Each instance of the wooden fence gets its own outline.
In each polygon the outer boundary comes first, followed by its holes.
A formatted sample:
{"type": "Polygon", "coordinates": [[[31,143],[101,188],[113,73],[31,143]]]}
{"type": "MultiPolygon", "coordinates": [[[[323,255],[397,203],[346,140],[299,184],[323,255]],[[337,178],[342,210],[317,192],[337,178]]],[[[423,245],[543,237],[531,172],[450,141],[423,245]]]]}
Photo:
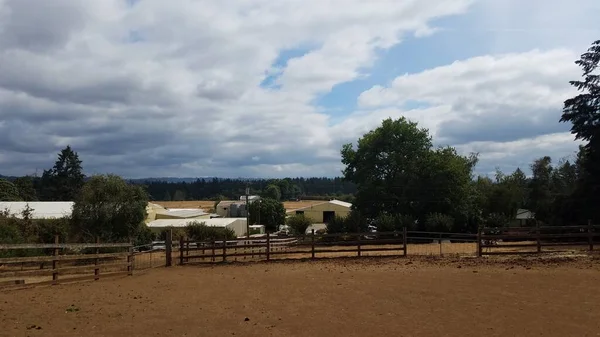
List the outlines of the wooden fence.
{"type": "Polygon", "coordinates": [[[133,275],[133,247],[131,243],[100,243],[98,239],[96,243],[80,243],[76,244],[60,243],[58,235],[53,244],[0,244],[0,253],[15,252],[19,255],[25,255],[18,253],[34,250],[39,254],[35,256],[13,257],[0,258],[0,287],[33,283],[37,285],[50,284],[58,284],[64,282],[71,282],[83,280],[96,280],[107,277],[123,275],[133,275]],[[40,250],[46,250],[50,255],[41,255],[40,250]],[[81,253],[82,250],[93,250],[93,253],[81,253]],[[118,252],[102,253],[101,250],[117,251],[118,252]],[[87,273],[91,275],[79,276],[87,273]]]}
{"type": "Polygon", "coordinates": [[[537,226],[529,229],[523,228],[518,231],[512,233],[505,230],[500,234],[496,228],[482,228],[478,231],[477,238],[477,256],[490,255],[507,255],[536,254],[554,251],[544,247],[563,247],[582,248],[590,251],[594,251],[594,242],[600,235],[597,231],[600,227],[589,222],[587,226],[537,226]]]}
{"type": "MultiPolygon", "coordinates": [[[[387,255],[406,256],[407,234],[405,229],[399,232],[384,232],[325,234],[314,234],[288,237],[274,237],[269,234],[261,238],[242,238],[207,241],[196,241],[180,238],[177,245],[179,248],[176,257],[180,265],[192,262],[197,263],[207,263],[231,261],[239,259],[264,260],[306,258],[310,259],[345,256],[364,256],[374,252],[383,252],[387,255]]],[[[173,248],[176,244],[170,240],[168,234],[166,244],[166,266],[172,265],[173,248]]]]}

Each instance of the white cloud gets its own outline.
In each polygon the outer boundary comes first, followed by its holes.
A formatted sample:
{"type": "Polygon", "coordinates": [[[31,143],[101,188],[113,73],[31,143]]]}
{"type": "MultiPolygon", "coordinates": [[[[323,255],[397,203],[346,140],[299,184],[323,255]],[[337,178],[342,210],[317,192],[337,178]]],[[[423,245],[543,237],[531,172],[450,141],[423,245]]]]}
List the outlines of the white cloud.
{"type": "Polygon", "coordinates": [[[566,49],[474,58],[420,73],[399,77],[389,88],[376,87],[360,96],[362,107],[336,123],[312,104],[316,98],[340,84],[365,77],[377,59],[378,51],[399,44],[406,35],[422,37],[436,32],[434,19],[467,12],[475,0],[381,0],[377,1],[343,0],[265,0],[191,1],[140,0],[131,5],[122,0],[90,0],[83,2],[64,0],[0,0],[0,156],[1,174],[23,174],[52,165],[56,152],[68,143],[79,151],[88,173],[112,172],[131,177],[152,176],[256,176],[339,175],[339,146],[377,125],[384,118],[404,115],[420,121],[441,139],[460,143],[452,132],[443,135],[442,129],[460,131],[456,123],[466,123],[506,108],[513,109],[514,118],[525,115],[530,122],[549,121],[550,110],[560,106],[562,97],[570,90],[564,82],[577,75],[572,63],[576,54],[566,49]],[[274,62],[283,50],[307,49],[307,54],[289,60],[284,68],[274,69],[274,62]],[[268,76],[276,75],[280,90],[264,89],[259,85],[268,76]],[[404,102],[425,101],[429,107],[408,109],[404,102]]]}

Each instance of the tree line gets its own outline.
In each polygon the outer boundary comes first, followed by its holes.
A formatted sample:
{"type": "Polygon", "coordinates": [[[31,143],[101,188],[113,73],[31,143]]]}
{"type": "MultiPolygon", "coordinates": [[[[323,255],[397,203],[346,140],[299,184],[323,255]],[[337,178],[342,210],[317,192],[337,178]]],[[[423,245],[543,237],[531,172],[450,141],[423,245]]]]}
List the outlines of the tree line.
{"type": "Polygon", "coordinates": [[[434,148],[428,130],[404,118],[384,120],[380,127],[362,136],[355,145],[345,144],[341,150],[342,162],[346,165],[343,178],[357,185],[352,218],[359,218],[364,220],[347,224],[349,220],[339,219],[329,226],[329,232],[338,228],[351,228],[353,223],[365,224],[365,219],[375,219],[380,228],[405,227],[433,231],[475,232],[479,226],[499,227],[508,225],[515,217],[518,209],[525,208],[535,213],[535,221],[550,225],[569,225],[584,224],[589,220],[600,222],[600,213],[597,206],[600,200],[600,76],[597,71],[600,60],[600,40],[595,42],[575,63],[582,68],[582,80],[569,82],[579,91],[578,95],[565,101],[560,122],[572,123],[571,131],[577,139],[585,141],[574,158],[564,158],[553,162],[551,156],[544,156],[533,161],[531,165],[531,176],[527,177],[520,168],[508,174],[498,170],[493,178],[472,175],[478,158],[477,153],[467,156],[459,155],[453,147],[434,148]]]}

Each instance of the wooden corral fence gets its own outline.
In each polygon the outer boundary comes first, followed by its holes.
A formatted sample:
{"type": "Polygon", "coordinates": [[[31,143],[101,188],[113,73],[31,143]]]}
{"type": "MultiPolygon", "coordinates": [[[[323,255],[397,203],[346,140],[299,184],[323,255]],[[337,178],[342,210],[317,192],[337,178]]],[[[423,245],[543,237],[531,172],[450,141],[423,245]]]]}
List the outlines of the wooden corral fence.
{"type": "Polygon", "coordinates": [[[477,250],[477,256],[490,255],[509,255],[532,254],[554,252],[556,247],[585,249],[590,251],[594,251],[594,242],[600,238],[600,226],[594,225],[590,221],[587,226],[538,226],[529,229],[525,228],[518,230],[500,230],[496,228],[482,228],[478,231],[477,250]]]}
{"type": "MultiPolygon", "coordinates": [[[[326,234],[317,234],[313,233],[306,235],[282,237],[276,237],[269,234],[259,238],[241,238],[197,242],[180,237],[178,245],[178,264],[197,263],[207,263],[233,261],[238,259],[263,260],[306,258],[314,259],[319,258],[350,256],[367,256],[374,252],[384,252],[386,256],[406,256],[407,237],[406,230],[397,232],[381,232],[326,234]]],[[[172,265],[172,248],[175,244],[167,237],[166,266],[172,265]]]]}
{"type": "Polygon", "coordinates": [[[5,255],[22,255],[35,254],[35,256],[11,257],[0,258],[0,287],[28,284],[42,285],[85,280],[97,280],[101,278],[123,275],[133,275],[133,245],[129,243],[100,243],[98,239],[96,243],[60,243],[58,235],[53,244],[0,244],[0,254],[5,255]],[[83,276],[81,274],[91,274],[83,276]]]}

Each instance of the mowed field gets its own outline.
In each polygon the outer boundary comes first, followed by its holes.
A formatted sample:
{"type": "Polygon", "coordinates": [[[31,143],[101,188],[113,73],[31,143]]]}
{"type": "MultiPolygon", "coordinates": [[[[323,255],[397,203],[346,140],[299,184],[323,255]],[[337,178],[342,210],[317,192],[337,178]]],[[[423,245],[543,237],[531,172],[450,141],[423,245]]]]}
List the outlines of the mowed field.
{"type": "MultiPolygon", "coordinates": [[[[214,201],[153,201],[153,203],[160,205],[167,208],[198,208],[206,210],[212,209],[214,205],[214,201]]],[[[292,210],[310,206],[316,204],[324,202],[324,201],[305,200],[301,201],[288,201],[284,202],[284,206],[286,210],[292,210]]]]}
{"type": "Polygon", "coordinates": [[[0,292],[0,336],[562,336],[596,336],[600,330],[600,292],[596,291],[600,278],[600,261],[589,257],[564,259],[539,257],[534,259],[412,258],[344,259],[321,261],[238,264],[206,267],[190,266],[156,269],[131,277],[0,292]]]}

